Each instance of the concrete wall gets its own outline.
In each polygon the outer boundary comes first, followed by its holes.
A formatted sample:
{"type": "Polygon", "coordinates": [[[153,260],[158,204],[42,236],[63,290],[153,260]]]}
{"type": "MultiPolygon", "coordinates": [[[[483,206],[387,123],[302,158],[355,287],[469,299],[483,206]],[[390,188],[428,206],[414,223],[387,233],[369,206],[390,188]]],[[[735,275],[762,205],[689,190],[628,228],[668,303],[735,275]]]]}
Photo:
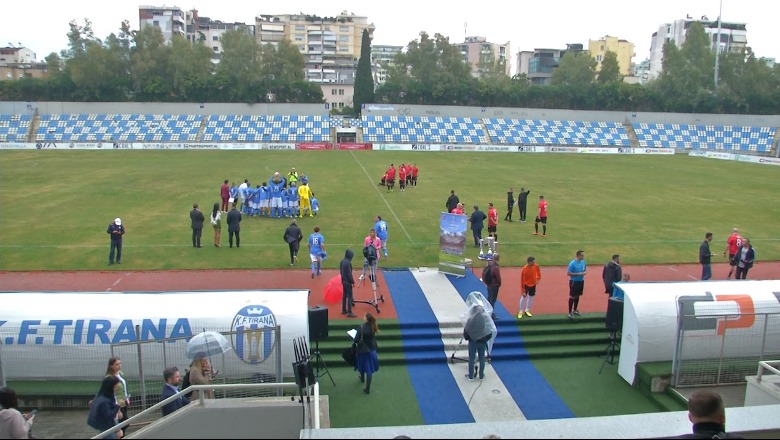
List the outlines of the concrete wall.
{"type": "Polygon", "coordinates": [[[329,110],[325,108],[325,104],[267,104],[263,103],[253,104],[207,103],[98,103],[73,102],[0,102],[0,114],[25,114],[32,113],[37,109],[38,115],[53,114],[183,114],[208,115],[329,115],[329,110]]]}
{"type": "Polygon", "coordinates": [[[367,104],[362,114],[379,115],[446,117],[499,118],[554,120],[566,120],[604,122],[635,123],[662,123],[753,126],[780,127],[780,115],[733,115],[637,112],[584,111],[551,109],[475,107],[449,106],[430,106],[408,105],[378,104],[367,104]]]}

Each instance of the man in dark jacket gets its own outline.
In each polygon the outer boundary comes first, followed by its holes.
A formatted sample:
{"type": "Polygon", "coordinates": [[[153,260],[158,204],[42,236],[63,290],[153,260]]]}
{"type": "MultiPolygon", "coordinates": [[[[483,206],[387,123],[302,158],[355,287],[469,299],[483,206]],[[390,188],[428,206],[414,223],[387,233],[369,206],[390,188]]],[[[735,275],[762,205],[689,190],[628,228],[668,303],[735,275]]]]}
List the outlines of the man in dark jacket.
{"type": "Polygon", "coordinates": [[[205,220],[205,216],[199,209],[198,203],[195,203],[191,212],[190,213],[192,232],[192,239],[193,247],[201,248],[201,238],[203,226],[205,220]]]}
{"type": "Polygon", "coordinates": [[[290,264],[292,267],[298,258],[299,244],[303,237],[301,229],[299,228],[295,219],[292,219],[289,226],[287,227],[283,236],[284,241],[288,243],[290,254],[290,264]]]}
{"type": "Polygon", "coordinates": [[[722,397],[717,392],[702,390],[693,393],[688,401],[688,417],[692,424],[693,433],[680,436],[676,438],[699,438],[703,439],[720,438],[742,438],[741,436],[725,433],[725,411],[722,397]]]}
{"type": "Polygon", "coordinates": [[[491,274],[492,278],[489,284],[487,285],[488,301],[493,308],[493,312],[491,316],[494,321],[498,319],[495,314],[495,305],[501,284],[501,279],[499,263],[500,256],[497,252],[493,257],[492,261],[487,264],[491,266],[491,274]]]}
{"type": "Polygon", "coordinates": [[[241,213],[237,210],[235,201],[231,206],[231,210],[232,211],[228,212],[227,219],[229,238],[229,247],[232,248],[233,246],[233,238],[235,234],[236,247],[240,247],[240,223],[242,219],[241,213]]]}
{"type": "Polygon", "coordinates": [[[455,195],[455,191],[451,189],[451,193],[447,200],[445,205],[447,212],[452,212],[453,209],[457,207],[457,205],[459,202],[459,198],[455,195]]]}
{"type": "Polygon", "coordinates": [[[701,280],[708,280],[712,277],[711,263],[711,259],[712,255],[709,243],[713,240],[713,235],[710,231],[705,234],[705,239],[700,246],[699,251],[699,261],[702,266],[702,273],[701,280]]]}
{"type": "Polygon", "coordinates": [[[611,261],[605,264],[602,275],[605,287],[605,293],[612,296],[614,288],[614,283],[622,281],[622,269],[620,265],[620,258],[618,254],[614,254],[611,261]]]}
{"type": "MultiPolygon", "coordinates": [[[[161,395],[161,401],[175,395],[179,392],[178,386],[181,379],[181,375],[177,367],[169,367],[164,370],[163,375],[165,382],[161,395]]],[[[162,414],[165,416],[177,410],[191,402],[182,395],[176,399],[166,404],[162,408],[162,414]]]]}
{"type": "Polygon", "coordinates": [[[520,221],[522,222],[526,222],[527,206],[527,199],[531,189],[526,190],[522,187],[519,193],[517,202],[519,211],[520,221]]]}
{"type": "Polygon", "coordinates": [[[475,247],[479,246],[479,244],[482,239],[482,231],[484,228],[484,220],[487,219],[487,215],[482,211],[481,211],[477,205],[474,205],[472,214],[469,219],[474,240],[475,247]]]}
{"type": "Polygon", "coordinates": [[[354,256],[354,252],[350,249],[346,249],[344,258],[340,261],[340,274],[343,291],[342,302],[342,314],[346,314],[347,317],[353,318],[358,317],[352,313],[354,279],[352,272],[352,266],[351,262],[354,256]]]}

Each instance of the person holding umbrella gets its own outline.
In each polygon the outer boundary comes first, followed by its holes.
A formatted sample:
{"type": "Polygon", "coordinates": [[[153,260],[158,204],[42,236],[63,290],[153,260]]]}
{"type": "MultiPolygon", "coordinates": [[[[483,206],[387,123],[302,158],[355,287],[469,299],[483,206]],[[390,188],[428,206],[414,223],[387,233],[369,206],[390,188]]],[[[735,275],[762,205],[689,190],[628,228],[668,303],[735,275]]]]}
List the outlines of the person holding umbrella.
{"type": "MultiPolygon", "coordinates": [[[[197,354],[190,367],[189,372],[189,379],[190,385],[209,385],[213,380],[210,363],[204,352],[203,354],[197,354]]],[[[198,400],[201,392],[197,390],[192,392],[190,399],[192,401],[198,400]]],[[[214,398],[214,390],[205,390],[205,398],[212,399],[214,398]]]]}

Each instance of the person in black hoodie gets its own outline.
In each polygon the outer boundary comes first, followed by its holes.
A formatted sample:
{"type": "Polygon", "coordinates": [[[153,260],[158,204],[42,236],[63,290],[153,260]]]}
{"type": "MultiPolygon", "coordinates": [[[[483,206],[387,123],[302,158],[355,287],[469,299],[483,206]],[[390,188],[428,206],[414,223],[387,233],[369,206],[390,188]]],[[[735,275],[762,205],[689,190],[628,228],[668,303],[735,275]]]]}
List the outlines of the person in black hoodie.
{"type": "Polygon", "coordinates": [[[283,236],[284,241],[288,244],[289,248],[290,256],[290,264],[292,267],[298,258],[299,245],[303,237],[300,227],[298,227],[296,219],[292,219],[289,226],[287,227],[283,236]]]}
{"type": "Polygon", "coordinates": [[[342,300],[342,314],[346,314],[348,317],[353,318],[358,317],[352,313],[354,280],[352,272],[352,264],[351,262],[354,256],[354,252],[350,249],[346,249],[344,258],[340,261],[340,274],[343,291],[342,300]]]}

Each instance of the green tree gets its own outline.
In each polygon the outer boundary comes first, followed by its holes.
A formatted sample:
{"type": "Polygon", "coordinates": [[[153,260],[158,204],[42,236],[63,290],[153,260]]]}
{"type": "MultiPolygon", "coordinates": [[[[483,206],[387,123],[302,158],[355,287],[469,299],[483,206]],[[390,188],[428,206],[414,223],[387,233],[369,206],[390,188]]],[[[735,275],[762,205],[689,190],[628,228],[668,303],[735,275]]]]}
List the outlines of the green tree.
{"type": "MultiPolygon", "coordinates": [[[[174,90],[171,59],[173,55],[172,47],[166,43],[161,31],[157,26],[147,25],[134,34],[135,45],[131,56],[132,62],[131,67],[133,82],[133,88],[136,100],[155,102],[161,102],[168,101],[174,90]]],[[[183,37],[175,36],[174,39],[183,37]]]]}
{"type": "Polygon", "coordinates": [[[353,100],[353,107],[359,115],[362,109],[363,104],[375,102],[374,84],[371,66],[371,40],[367,29],[364,29],[362,34],[361,53],[358,63],[355,79],[355,84],[353,100]]]}
{"type": "Polygon", "coordinates": [[[579,52],[567,51],[560,60],[558,66],[553,72],[550,79],[550,84],[557,85],[568,86],[578,88],[590,86],[594,82],[595,76],[595,69],[597,64],[594,58],[588,52],[579,52]]]}
{"type": "Polygon", "coordinates": [[[601,64],[601,67],[598,74],[597,81],[600,84],[606,84],[619,82],[623,79],[621,75],[616,53],[611,51],[607,51],[601,64]]]}
{"type": "Polygon", "coordinates": [[[231,102],[265,102],[268,91],[267,78],[263,78],[261,65],[263,54],[263,50],[256,42],[253,36],[244,29],[226,31],[222,36],[223,55],[216,70],[216,96],[211,96],[218,101],[231,102]]]}

